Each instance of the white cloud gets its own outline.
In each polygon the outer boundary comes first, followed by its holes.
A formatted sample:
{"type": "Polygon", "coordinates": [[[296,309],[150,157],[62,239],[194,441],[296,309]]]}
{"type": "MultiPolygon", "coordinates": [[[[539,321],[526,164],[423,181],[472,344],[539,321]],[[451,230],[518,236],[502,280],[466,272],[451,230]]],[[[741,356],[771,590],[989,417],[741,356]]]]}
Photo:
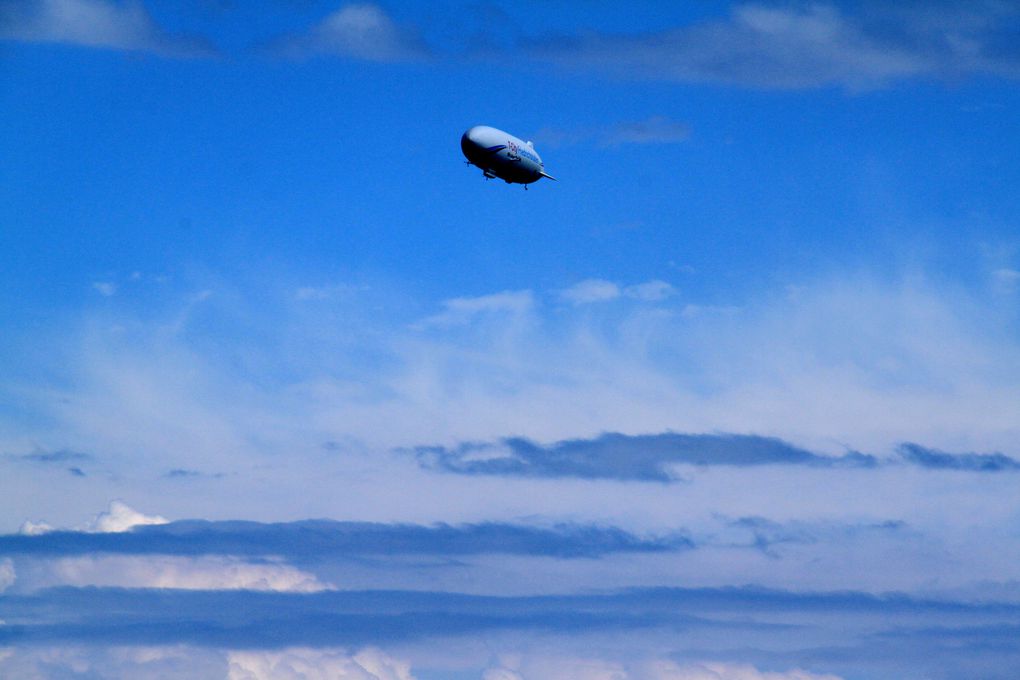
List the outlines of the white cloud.
{"type": "Polygon", "coordinates": [[[93,646],[69,645],[53,646],[34,645],[0,650],[0,673],[3,677],[36,678],[82,676],[124,679],[141,678],[160,678],[166,680],[324,680],[415,680],[408,664],[377,649],[367,648],[355,653],[340,649],[288,648],[276,651],[242,650],[223,650],[181,645],[165,646],[93,646]]]}
{"type": "Polygon", "coordinates": [[[429,53],[421,39],[411,31],[398,26],[384,10],[373,3],[348,5],[330,14],[304,34],[283,39],[278,46],[284,54],[298,55],[308,53],[331,54],[370,61],[385,62],[410,61],[427,58],[429,53]]]}
{"type": "MultiPolygon", "coordinates": [[[[620,490],[611,504],[596,503],[586,484],[451,478],[419,471],[412,462],[386,452],[392,447],[491,441],[518,434],[543,443],[604,433],[729,432],[777,436],[820,453],[842,454],[849,448],[883,456],[904,440],[952,452],[975,451],[1020,456],[1016,415],[1020,406],[1020,348],[1013,308],[999,296],[917,276],[892,280],[839,271],[829,277],[802,281],[796,296],[782,290],[754,292],[732,309],[688,308],[688,297],[672,296],[651,306],[630,301],[622,286],[619,302],[582,307],[539,305],[533,292],[513,291],[446,301],[427,325],[409,329],[408,318],[381,315],[370,293],[342,304],[325,301],[310,315],[288,285],[281,296],[249,290],[252,300],[284,300],[285,309],[235,303],[236,296],[215,296],[207,304],[221,322],[212,338],[187,320],[172,329],[155,309],[143,321],[121,312],[128,334],[105,334],[99,323],[61,329],[60,338],[39,341],[53,361],[39,375],[58,376],[61,384],[24,393],[23,406],[39,418],[20,422],[7,437],[55,450],[72,445],[117,472],[119,479],[55,479],[51,471],[25,470],[18,493],[0,496],[0,513],[16,523],[40,516],[65,527],[110,497],[147,492],[165,515],[275,520],[311,516],[417,521],[514,517],[529,512],[528,493],[541,495],[536,504],[555,517],[587,512],[600,519],[626,518],[641,525],[677,521],[670,495],[620,490]],[[163,479],[167,469],[224,471],[223,479],[163,479]],[[323,441],[358,441],[356,453],[326,452],[323,441]],[[643,498],[655,498],[665,509],[660,512],[643,498]],[[301,497],[300,512],[289,500],[301,497]]],[[[835,512],[825,499],[795,487],[833,482],[820,473],[761,470],[752,477],[721,471],[699,473],[686,492],[728,516],[799,511],[835,512]]],[[[911,471],[870,475],[893,518],[923,518],[937,509],[937,501],[895,491],[911,471]]],[[[986,499],[964,480],[954,502],[986,512],[994,501],[1013,507],[997,479],[986,499]]],[[[856,503],[864,481],[847,472],[839,506],[872,513],[856,503]]],[[[993,560],[980,577],[998,579],[1008,568],[993,560]]]]}
{"type": "Polygon", "coordinates": [[[1020,271],[1009,268],[999,268],[993,272],[992,276],[999,290],[1005,292],[1014,292],[1020,284],[1020,271]]]}
{"type": "Polygon", "coordinates": [[[170,521],[160,516],[148,516],[133,509],[121,501],[115,500],[110,503],[108,510],[100,513],[84,527],[85,531],[96,533],[109,533],[126,532],[137,526],[166,524],[170,521]]]}
{"type": "Polygon", "coordinates": [[[444,311],[419,323],[417,327],[438,326],[452,326],[466,324],[481,316],[496,315],[519,316],[530,312],[535,306],[534,296],[531,291],[507,291],[483,296],[454,298],[443,302],[444,311]]]}
{"type": "Polygon", "coordinates": [[[899,80],[915,77],[955,78],[962,74],[1020,75],[1020,64],[1014,55],[995,48],[996,43],[1007,38],[1012,10],[1006,5],[991,3],[930,8],[922,3],[912,8],[873,2],[857,14],[832,2],[772,6],[758,2],[734,5],[730,16],[641,35],[591,33],[572,39],[535,40],[526,50],[532,57],[574,68],[591,69],[625,77],[694,82],[723,83],[785,89],[840,85],[850,89],[877,87],[899,80]]]}
{"type": "Polygon", "coordinates": [[[558,297],[562,300],[575,305],[580,305],[617,300],[622,297],[643,301],[652,302],[660,301],[676,294],[676,289],[669,283],[659,280],[654,280],[642,283],[622,287],[618,284],[611,281],[600,279],[586,279],[568,288],[558,291],[558,297]]]}
{"type": "Polygon", "coordinates": [[[672,296],[677,293],[676,289],[669,283],[659,280],[654,280],[643,283],[629,286],[623,289],[623,293],[628,297],[644,301],[660,301],[672,296]]]}
{"type": "Polygon", "coordinates": [[[87,587],[154,588],[193,590],[248,590],[278,592],[309,593],[336,589],[333,585],[321,581],[314,575],[287,564],[270,560],[256,562],[228,556],[185,557],[165,555],[107,555],[61,558],[43,562],[26,563],[20,588],[28,590],[59,586],[87,587]]]}
{"type": "Polygon", "coordinates": [[[109,282],[94,282],[93,287],[97,292],[105,297],[111,297],[117,292],[117,288],[116,284],[109,282]]]}
{"type": "Polygon", "coordinates": [[[587,279],[559,292],[561,299],[576,305],[613,300],[621,296],[620,286],[612,282],[600,279],[587,279]]]}
{"type": "Polygon", "coordinates": [[[710,662],[699,664],[683,665],[667,660],[654,660],[628,664],[604,659],[580,658],[535,655],[521,659],[516,659],[497,667],[488,669],[483,676],[483,680],[842,680],[839,676],[828,674],[816,674],[797,669],[785,672],[763,672],[750,665],[710,662]]]}
{"type": "Polygon", "coordinates": [[[828,674],[817,674],[797,669],[785,672],[763,672],[750,665],[721,663],[707,663],[684,666],[668,661],[659,661],[648,664],[634,676],[635,680],[842,680],[839,676],[828,674]]]}
{"type": "Polygon", "coordinates": [[[644,120],[618,124],[603,135],[601,141],[602,145],[613,146],[631,144],[674,144],[686,141],[690,135],[690,127],[685,123],[672,120],[664,116],[653,116],[644,120]]]}
{"type": "MultiPolygon", "coordinates": [[[[0,560],[0,595],[16,582],[16,573],[13,561],[9,558],[4,558],[0,560]]],[[[3,625],[1,619],[0,625],[3,625]]]]}
{"type": "Polygon", "coordinates": [[[547,127],[540,130],[535,134],[535,139],[545,146],[556,147],[583,144],[596,144],[603,147],[611,147],[631,145],[674,144],[686,141],[690,135],[690,126],[686,123],[678,121],[659,115],[654,115],[642,120],[619,122],[611,125],[586,127],[576,126],[569,128],[559,128],[547,127]]]}
{"type": "Polygon", "coordinates": [[[223,680],[227,671],[226,654],[219,650],[179,645],[155,647],[150,646],[130,647],[107,645],[90,646],[62,644],[58,646],[34,645],[22,645],[9,650],[0,650],[0,676],[10,678],[99,677],[114,680],[131,680],[137,678],[159,678],[163,680],[223,680]]]}
{"type": "Polygon", "coordinates": [[[33,536],[40,535],[54,531],[55,528],[45,522],[35,522],[27,519],[21,526],[18,533],[25,535],[33,536]]]}
{"type": "Polygon", "coordinates": [[[156,24],[138,0],[117,3],[106,0],[43,0],[23,2],[7,2],[0,10],[4,21],[0,21],[0,38],[29,42],[53,42],[112,49],[150,52],[166,56],[179,57],[209,56],[215,51],[204,41],[192,38],[168,35],[156,24]]]}
{"type": "Polygon", "coordinates": [[[265,651],[232,651],[228,653],[229,671],[228,680],[413,680],[409,664],[395,659],[376,649],[368,648],[352,656],[342,650],[291,648],[277,652],[265,651]]]}
{"type": "Polygon", "coordinates": [[[295,299],[302,301],[321,300],[319,301],[336,299],[348,296],[358,291],[363,291],[368,289],[366,287],[341,284],[335,284],[324,286],[303,286],[298,288],[295,292],[295,299]]]}

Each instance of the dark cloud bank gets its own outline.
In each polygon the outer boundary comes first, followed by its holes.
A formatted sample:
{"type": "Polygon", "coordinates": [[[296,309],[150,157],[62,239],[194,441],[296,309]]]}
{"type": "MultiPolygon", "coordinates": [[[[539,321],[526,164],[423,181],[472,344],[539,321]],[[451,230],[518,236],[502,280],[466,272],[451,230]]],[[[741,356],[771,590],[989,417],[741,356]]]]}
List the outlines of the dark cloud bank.
{"type": "Polygon", "coordinates": [[[959,673],[972,660],[981,658],[981,678],[1010,678],[1020,654],[1020,605],[965,603],[855,592],[807,593],[740,587],[736,588],[643,588],[591,594],[503,597],[437,592],[395,591],[340,591],[300,594],[241,591],[197,591],[100,588],[57,588],[33,594],[0,597],[0,645],[63,644],[123,645],[186,644],[201,647],[271,649],[293,646],[361,646],[423,641],[439,645],[443,639],[511,634],[564,635],[634,635],[660,646],[665,638],[677,654],[705,654],[697,645],[713,638],[712,658],[758,663],[806,663],[836,671],[851,669],[844,677],[934,678],[979,677],[959,673]],[[733,647],[733,640],[751,640],[754,646],[733,647]],[[868,672],[871,667],[882,668],[883,673],[868,672]]]}
{"type": "Polygon", "coordinates": [[[36,535],[0,535],[0,556],[67,556],[100,553],[186,555],[228,554],[238,556],[280,556],[299,561],[308,561],[376,555],[433,555],[460,556],[482,554],[513,554],[565,558],[592,558],[620,552],[662,552],[693,548],[692,541],[680,533],[658,538],[643,538],[614,527],[561,524],[550,528],[498,523],[431,526],[314,520],[284,523],[263,523],[244,521],[224,521],[184,520],[161,525],[139,526],[122,533],[88,533],[73,531],[59,531],[36,535]]]}
{"type": "Polygon", "coordinates": [[[984,454],[972,453],[951,454],[912,443],[901,444],[894,458],[884,459],[854,451],[838,457],[818,455],[775,438],[747,435],[665,433],[648,435],[627,435],[609,432],[593,439],[566,440],[549,445],[541,445],[524,438],[507,438],[495,443],[464,443],[452,448],[440,446],[420,446],[411,450],[420,466],[438,471],[469,475],[490,475],[557,478],[564,477],[634,481],[670,482],[676,478],[669,467],[679,465],[746,467],[766,465],[793,465],[820,468],[874,468],[887,465],[908,464],[930,469],[988,472],[1020,471],[1020,462],[1001,453],[984,454]]]}

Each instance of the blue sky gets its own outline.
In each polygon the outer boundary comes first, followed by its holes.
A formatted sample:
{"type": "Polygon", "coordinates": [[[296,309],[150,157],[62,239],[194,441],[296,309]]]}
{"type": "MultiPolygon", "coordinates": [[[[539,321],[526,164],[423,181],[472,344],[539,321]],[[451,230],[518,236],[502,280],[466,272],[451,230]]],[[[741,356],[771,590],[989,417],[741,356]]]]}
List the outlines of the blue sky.
{"type": "Polygon", "coordinates": [[[782,680],[1013,677],[1020,596],[1020,341],[1020,137],[1017,133],[1020,9],[1014,2],[899,2],[514,3],[453,1],[418,3],[0,0],[0,610],[0,674],[43,677],[378,678],[782,680]],[[458,136],[473,124],[495,125],[533,142],[557,181],[517,187],[488,181],[461,161],[458,136]]]}

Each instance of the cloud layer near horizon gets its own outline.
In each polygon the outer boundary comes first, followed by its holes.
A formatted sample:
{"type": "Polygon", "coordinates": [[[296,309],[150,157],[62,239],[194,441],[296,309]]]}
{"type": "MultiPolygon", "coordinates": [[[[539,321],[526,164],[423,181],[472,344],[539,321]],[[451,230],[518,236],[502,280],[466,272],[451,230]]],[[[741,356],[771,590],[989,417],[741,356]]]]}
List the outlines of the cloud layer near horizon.
{"type": "MultiPolygon", "coordinates": [[[[525,660],[540,657],[552,646],[562,659],[602,638],[630,644],[633,658],[655,658],[665,648],[673,658],[692,659],[709,652],[722,663],[738,652],[725,641],[732,635],[753,633],[757,641],[750,662],[790,668],[792,658],[808,659],[837,673],[878,673],[869,677],[888,677],[889,669],[908,666],[930,678],[954,677],[961,649],[981,658],[982,677],[1005,678],[1006,665],[1016,658],[1016,605],[965,604],[895,595],[877,596],[859,593],[798,593],[747,588],[707,589],[660,588],[553,597],[485,597],[436,592],[377,591],[292,594],[245,591],[221,592],[59,588],[26,596],[4,596],[0,613],[16,622],[0,627],[0,644],[31,648],[88,639],[104,646],[127,645],[216,649],[278,650],[303,645],[324,649],[398,645],[412,659],[430,648],[433,663],[458,647],[459,638],[488,639],[494,644],[520,650],[525,660]],[[983,643],[996,640],[994,650],[983,643]]],[[[588,658],[601,664],[621,663],[609,657],[591,654],[588,658]]],[[[520,660],[503,663],[519,668],[520,660]]]]}
{"type": "MultiPolygon", "coordinates": [[[[719,310],[681,294],[601,297],[599,302],[560,304],[561,292],[510,291],[446,300],[435,313],[418,318],[373,316],[368,311],[388,302],[370,289],[323,297],[287,296],[272,290],[236,292],[205,289],[145,320],[131,308],[145,302],[127,290],[84,319],[68,321],[48,343],[51,357],[65,364],[29,367],[62,376],[62,400],[52,401],[50,388],[37,385],[21,392],[23,405],[54,423],[48,432],[29,433],[1,442],[7,453],[29,456],[63,450],[93,457],[62,461],[87,473],[100,458],[144,449],[168,471],[223,473],[242,453],[326,442],[382,448],[495,441],[512,436],[546,443],[592,437],[606,431],[634,436],[665,432],[729,432],[784,439],[786,446],[832,457],[852,449],[883,458],[905,441],[944,451],[989,451],[1015,458],[1018,346],[1008,331],[1015,323],[1008,306],[1015,294],[967,293],[921,278],[885,282],[858,275],[843,275],[808,283],[784,295],[765,294],[719,310]],[[215,341],[196,331],[214,324],[215,341]],[[248,303],[259,298],[261,311],[248,303]]],[[[607,284],[614,290],[644,290],[651,284],[607,284]]],[[[729,444],[738,448],[756,440],[739,438],[729,444]]]]}

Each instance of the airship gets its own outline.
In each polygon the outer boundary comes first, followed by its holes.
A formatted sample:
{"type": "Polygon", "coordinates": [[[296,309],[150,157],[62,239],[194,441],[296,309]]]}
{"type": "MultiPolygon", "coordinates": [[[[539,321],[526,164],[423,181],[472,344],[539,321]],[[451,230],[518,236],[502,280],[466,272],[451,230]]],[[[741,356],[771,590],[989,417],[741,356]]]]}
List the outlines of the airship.
{"type": "Polygon", "coordinates": [[[461,137],[461,147],[468,164],[481,168],[486,179],[499,178],[508,183],[519,183],[526,186],[542,178],[556,180],[544,171],[544,165],[531,141],[524,141],[508,133],[492,127],[479,125],[469,128],[461,137]]]}

